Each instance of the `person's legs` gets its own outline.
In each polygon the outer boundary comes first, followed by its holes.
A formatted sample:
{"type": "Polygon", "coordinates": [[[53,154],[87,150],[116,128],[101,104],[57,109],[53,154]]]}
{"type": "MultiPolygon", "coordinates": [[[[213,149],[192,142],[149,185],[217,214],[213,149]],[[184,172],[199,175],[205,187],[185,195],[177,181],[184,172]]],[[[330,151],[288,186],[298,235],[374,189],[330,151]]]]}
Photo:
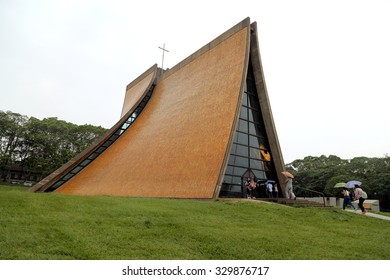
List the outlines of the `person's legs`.
{"type": "Polygon", "coordinates": [[[286,188],[285,191],[286,198],[289,199],[290,197],[290,192],[289,188],[286,188]]]}
{"type": "Polygon", "coordinates": [[[349,205],[354,209],[356,210],[356,209],[351,200],[349,196],[345,196],[344,199],[343,209],[345,210],[346,206],[349,205]]]}
{"type": "Polygon", "coordinates": [[[366,211],[363,204],[365,199],[361,197],[359,199],[359,204],[358,205],[362,212],[363,213],[367,212],[366,211]]]}
{"type": "Polygon", "coordinates": [[[296,195],[294,194],[292,190],[290,192],[290,198],[292,199],[296,199],[296,195]]]}

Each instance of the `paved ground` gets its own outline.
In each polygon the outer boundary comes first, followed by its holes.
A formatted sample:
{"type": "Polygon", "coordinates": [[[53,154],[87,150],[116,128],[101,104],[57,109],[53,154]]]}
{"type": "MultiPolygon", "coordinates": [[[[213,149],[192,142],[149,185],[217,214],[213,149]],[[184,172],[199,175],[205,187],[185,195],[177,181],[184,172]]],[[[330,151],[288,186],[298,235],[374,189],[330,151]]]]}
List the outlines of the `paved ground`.
{"type": "MultiPolygon", "coordinates": [[[[368,211],[365,215],[365,216],[372,217],[385,220],[390,220],[390,217],[388,216],[378,214],[374,213],[372,213],[368,211]]],[[[353,213],[355,213],[361,215],[361,211],[359,210],[354,211],[354,210],[347,209],[346,211],[353,213]]]]}

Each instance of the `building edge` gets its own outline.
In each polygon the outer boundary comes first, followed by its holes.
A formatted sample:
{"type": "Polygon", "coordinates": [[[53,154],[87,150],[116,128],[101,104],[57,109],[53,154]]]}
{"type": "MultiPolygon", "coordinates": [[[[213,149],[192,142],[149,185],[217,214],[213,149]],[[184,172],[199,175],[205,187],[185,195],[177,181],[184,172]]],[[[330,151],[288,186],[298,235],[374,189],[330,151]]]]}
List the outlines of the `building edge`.
{"type": "MultiPolygon", "coordinates": [[[[227,146],[222,164],[216,185],[213,195],[212,199],[216,199],[219,197],[223,181],[226,171],[230,154],[232,147],[235,133],[237,129],[243,95],[243,93],[246,81],[247,73],[249,65],[250,51],[250,42],[251,38],[250,33],[251,33],[250,26],[250,18],[248,17],[237,25],[228,31],[229,33],[224,35],[226,36],[230,36],[243,29],[247,28],[246,46],[245,57],[245,61],[242,72],[241,84],[240,88],[240,92],[238,96],[238,100],[236,102],[236,108],[233,123],[231,129],[227,146]],[[230,32],[235,32],[231,34],[230,32]]],[[[224,38],[222,33],[222,35],[215,40],[224,38]]]]}
{"type": "Polygon", "coordinates": [[[278,180],[284,197],[285,193],[284,182],[285,180],[281,172],[284,171],[284,161],[281,149],[273,116],[265,80],[260,51],[258,33],[257,22],[253,22],[251,25],[251,60],[254,73],[255,82],[265,126],[268,139],[270,147],[270,152],[273,159],[274,164],[278,180]]]}

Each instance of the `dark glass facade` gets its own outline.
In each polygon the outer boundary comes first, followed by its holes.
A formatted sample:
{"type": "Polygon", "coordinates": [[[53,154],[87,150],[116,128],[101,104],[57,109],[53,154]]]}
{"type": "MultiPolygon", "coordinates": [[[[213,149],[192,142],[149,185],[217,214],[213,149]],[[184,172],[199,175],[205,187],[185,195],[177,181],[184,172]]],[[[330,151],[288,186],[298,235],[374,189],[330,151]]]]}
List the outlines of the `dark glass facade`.
{"type": "MultiPolygon", "coordinates": [[[[243,96],[237,129],[235,133],[231,152],[229,157],[228,164],[220,193],[220,197],[244,197],[246,193],[244,185],[244,180],[249,176],[254,176],[256,181],[265,181],[268,179],[276,180],[276,176],[275,169],[273,165],[269,147],[268,138],[266,132],[254,79],[252,67],[250,64],[249,67],[245,86],[243,96]]],[[[257,193],[257,198],[261,195],[257,193]]]]}

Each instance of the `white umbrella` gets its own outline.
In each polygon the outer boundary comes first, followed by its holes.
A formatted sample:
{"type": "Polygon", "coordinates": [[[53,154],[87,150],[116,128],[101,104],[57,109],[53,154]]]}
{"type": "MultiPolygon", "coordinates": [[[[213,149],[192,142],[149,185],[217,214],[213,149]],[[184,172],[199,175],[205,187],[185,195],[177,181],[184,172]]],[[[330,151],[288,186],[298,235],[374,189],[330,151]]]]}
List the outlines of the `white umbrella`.
{"type": "Polygon", "coordinates": [[[345,187],[348,188],[354,188],[356,184],[357,185],[359,186],[363,183],[362,182],[354,180],[352,181],[350,181],[346,183],[345,187]]]}

